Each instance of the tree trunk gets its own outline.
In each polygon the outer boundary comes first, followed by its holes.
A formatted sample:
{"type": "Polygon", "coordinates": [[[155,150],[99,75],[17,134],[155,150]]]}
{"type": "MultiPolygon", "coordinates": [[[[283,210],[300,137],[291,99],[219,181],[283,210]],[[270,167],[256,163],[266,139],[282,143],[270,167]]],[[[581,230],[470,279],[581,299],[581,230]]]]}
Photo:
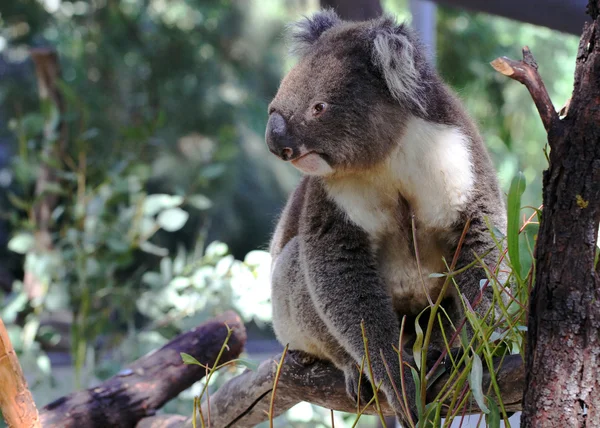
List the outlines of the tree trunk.
{"type": "Polygon", "coordinates": [[[372,19],[381,15],[383,11],[379,0],[321,0],[321,4],[322,8],[333,8],[343,20],[352,20],[356,21],[372,19]]]}
{"type": "Polygon", "coordinates": [[[548,133],[548,142],[551,149],[548,170],[544,172],[543,210],[536,250],[536,282],[531,296],[528,325],[526,365],[527,381],[523,404],[522,427],[600,427],[600,267],[595,265],[595,259],[600,213],[600,22],[599,16],[600,0],[589,0],[588,11],[594,21],[585,27],[578,50],[573,95],[564,117],[559,119],[541,83],[533,57],[526,51],[522,63],[501,58],[493,63],[497,70],[525,84],[531,93],[548,133]]]}

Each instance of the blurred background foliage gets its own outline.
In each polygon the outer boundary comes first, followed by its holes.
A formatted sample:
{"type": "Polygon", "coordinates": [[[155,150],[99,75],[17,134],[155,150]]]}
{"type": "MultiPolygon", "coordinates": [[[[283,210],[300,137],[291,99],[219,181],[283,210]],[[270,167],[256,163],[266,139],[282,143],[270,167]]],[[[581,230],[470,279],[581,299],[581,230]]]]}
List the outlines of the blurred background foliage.
{"type": "MultiPolygon", "coordinates": [[[[95,0],[91,1],[13,0],[0,4],[0,293],[2,318],[8,327],[40,406],[72,389],[109,377],[125,364],[224,309],[234,308],[242,314],[256,337],[272,337],[269,328],[268,254],[258,250],[265,249],[277,214],[299,174],[268,154],[263,142],[267,104],[276,91],[279,80],[295,61],[288,56],[283,33],[285,24],[319,8],[316,0],[95,0]],[[43,162],[44,126],[50,119],[40,104],[33,65],[28,53],[31,47],[54,47],[59,54],[63,80],[60,87],[68,108],[62,118],[68,126],[68,144],[64,158],[51,160],[61,168],[60,184],[49,190],[59,198],[52,216],[52,250],[41,252],[36,246],[32,213],[35,183],[43,162]],[[50,361],[59,361],[66,351],[77,375],[62,386],[50,361]],[[37,272],[43,287],[33,300],[22,282],[24,270],[37,272]]],[[[567,100],[571,92],[578,38],[497,17],[438,7],[436,64],[442,76],[454,87],[481,128],[505,190],[517,171],[523,171],[528,184],[523,203],[536,206],[541,202],[541,171],[546,167],[544,131],[526,89],[490,69],[489,62],[499,56],[519,57],[521,46],[528,45],[534,53],[551,96],[558,108],[567,100]]],[[[410,21],[407,0],[384,0],[384,10],[410,21]]],[[[188,392],[168,410],[186,412],[194,391],[188,392]]],[[[311,426],[330,414],[311,410],[311,426]]],[[[308,414],[306,408],[292,417],[308,414]]]]}

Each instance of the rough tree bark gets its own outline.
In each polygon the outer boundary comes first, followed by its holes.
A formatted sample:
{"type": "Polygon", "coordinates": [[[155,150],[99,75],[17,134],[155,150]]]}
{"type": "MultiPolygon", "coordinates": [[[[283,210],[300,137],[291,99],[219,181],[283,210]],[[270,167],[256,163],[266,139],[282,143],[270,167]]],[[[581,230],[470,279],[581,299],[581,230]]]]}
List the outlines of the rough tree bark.
{"type": "Polygon", "coordinates": [[[594,22],[585,25],[578,50],[573,94],[564,117],[560,120],[541,82],[533,56],[524,49],[524,61],[513,61],[505,58],[496,60],[493,65],[498,71],[525,84],[535,102],[548,134],[548,142],[551,149],[548,170],[544,172],[543,210],[536,248],[536,282],[531,296],[528,325],[526,365],[527,385],[523,403],[522,427],[600,427],[600,266],[594,266],[600,214],[600,0],[589,0],[588,11],[594,22]]]}
{"type": "Polygon", "coordinates": [[[0,318],[0,410],[4,419],[9,427],[28,428],[36,428],[41,427],[39,416],[31,394],[29,390],[16,354],[13,348],[3,321],[0,318]]]}
{"type": "Polygon", "coordinates": [[[179,336],[161,348],[139,359],[118,374],[99,385],[87,390],[79,391],[48,404],[40,413],[42,426],[62,428],[79,427],[93,428],[98,427],[132,427],[144,417],[152,416],[160,407],[196,382],[204,377],[206,370],[198,365],[187,365],[183,363],[180,352],[189,353],[201,363],[210,367],[214,364],[227,336],[226,323],[233,332],[221,357],[220,364],[237,357],[243,350],[246,340],[246,332],[242,321],[234,312],[230,311],[179,336]]]}
{"type": "Polygon", "coordinates": [[[383,10],[379,0],[321,0],[321,8],[334,8],[340,17],[345,20],[354,20],[356,21],[372,19],[381,15],[383,10]]]}

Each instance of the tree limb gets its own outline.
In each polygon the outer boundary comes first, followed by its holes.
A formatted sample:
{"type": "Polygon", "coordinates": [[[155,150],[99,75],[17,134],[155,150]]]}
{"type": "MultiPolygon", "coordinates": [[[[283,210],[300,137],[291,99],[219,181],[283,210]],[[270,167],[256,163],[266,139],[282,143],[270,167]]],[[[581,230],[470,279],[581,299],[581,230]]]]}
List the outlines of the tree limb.
{"type": "Polygon", "coordinates": [[[504,57],[498,58],[490,63],[493,68],[502,74],[520,82],[526,86],[537,108],[546,131],[549,131],[559,118],[543,82],[538,72],[538,65],[528,47],[526,46],[522,49],[523,55],[523,61],[517,61],[504,57]]]}
{"type": "Polygon", "coordinates": [[[179,353],[184,352],[196,358],[200,363],[210,366],[214,364],[227,336],[226,324],[233,332],[221,357],[220,363],[226,362],[237,357],[242,351],[246,341],[246,332],[241,319],[231,310],[224,314],[182,334],[161,348],[141,358],[119,373],[96,387],[74,393],[48,404],[41,412],[41,420],[44,427],[132,427],[142,418],[154,415],[155,411],[180,393],[205,376],[207,370],[197,365],[185,365],[179,353]]]}
{"type": "Polygon", "coordinates": [[[16,354],[13,348],[4,324],[0,318],[0,410],[8,426],[11,427],[36,428],[41,427],[38,413],[31,394],[29,390],[16,354]]]}
{"type": "MultiPolygon", "coordinates": [[[[248,370],[226,383],[210,396],[210,427],[215,428],[233,427],[238,428],[252,427],[267,420],[269,405],[277,363],[282,355],[278,355],[262,363],[257,370],[253,372],[248,370]]],[[[296,353],[291,351],[284,362],[275,397],[275,416],[281,414],[299,402],[304,401],[335,410],[356,413],[356,406],[345,393],[344,374],[328,362],[318,361],[310,365],[304,365],[296,353]]],[[[521,401],[525,383],[522,360],[519,355],[512,355],[505,358],[500,367],[498,358],[495,362],[497,369],[496,379],[499,385],[506,411],[517,411],[521,409],[521,401]]],[[[434,399],[448,380],[449,374],[445,373],[429,389],[427,395],[429,401],[434,399]]],[[[483,390],[490,388],[490,375],[486,370],[483,377],[483,390]]],[[[381,399],[383,412],[387,415],[393,415],[392,409],[381,399]]],[[[208,415],[208,406],[205,401],[202,406],[203,415],[208,415]]],[[[471,413],[480,413],[478,406],[474,403],[471,409],[471,413]]],[[[376,409],[372,406],[366,410],[364,414],[374,414],[376,409]]],[[[191,426],[190,419],[185,426],[191,426]]],[[[155,426],[145,424],[146,428],[155,426]]]]}

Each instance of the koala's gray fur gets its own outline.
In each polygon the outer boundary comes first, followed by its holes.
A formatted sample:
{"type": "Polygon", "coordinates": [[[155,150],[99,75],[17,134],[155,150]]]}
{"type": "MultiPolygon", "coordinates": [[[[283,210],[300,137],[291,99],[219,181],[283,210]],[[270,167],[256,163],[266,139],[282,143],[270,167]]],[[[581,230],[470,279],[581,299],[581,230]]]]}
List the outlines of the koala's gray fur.
{"type": "MultiPolygon", "coordinates": [[[[428,306],[427,293],[435,302],[445,279],[428,277],[430,273],[447,271],[442,258],[451,262],[467,220],[471,222],[457,264],[457,269],[472,262],[476,253],[493,269],[500,255],[486,227],[485,218],[501,231],[505,229],[504,203],[493,168],[478,131],[450,90],[444,85],[424,57],[424,51],[411,31],[388,17],[366,22],[344,22],[329,10],[298,23],[292,36],[300,60],[284,79],[270,107],[266,138],[270,150],[306,173],[284,209],[271,243],[273,322],[277,338],[291,348],[331,361],[345,373],[349,395],[355,398],[366,391],[357,391],[360,364],[365,353],[360,324],[364,320],[375,384],[379,384],[401,420],[405,417],[380,355],[388,362],[393,381],[400,387],[400,371],[393,345],[398,346],[401,316],[415,317],[428,306]],[[412,240],[414,218],[416,242],[412,240]]],[[[486,277],[482,269],[472,268],[456,277],[461,292],[471,303],[480,293],[480,280],[486,277]]],[[[463,317],[462,305],[453,286],[443,302],[455,325],[463,317]]],[[[492,290],[488,287],[475,311],[486,314],[492,302],[492,290]]],[[[408,397],[415,397],[410,372],[405,373],[408,397]]],[[[431,345],[441,350],[444,345],[439,334],[431,345]]]]}

